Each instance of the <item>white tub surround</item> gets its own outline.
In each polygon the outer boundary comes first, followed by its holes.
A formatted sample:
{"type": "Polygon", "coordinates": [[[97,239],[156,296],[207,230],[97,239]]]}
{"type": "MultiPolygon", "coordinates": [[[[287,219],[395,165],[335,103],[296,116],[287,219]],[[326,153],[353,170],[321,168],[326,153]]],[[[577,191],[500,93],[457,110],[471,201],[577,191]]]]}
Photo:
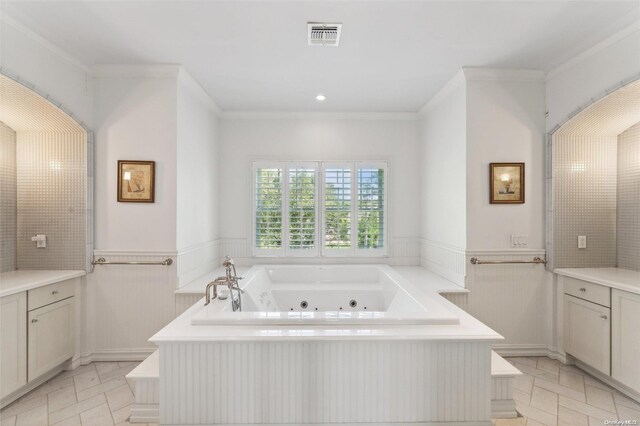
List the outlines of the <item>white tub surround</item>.
{"type": "MultiPolygon", "coordinates": [[[[375,286],[385,279],[394,279],[403,296],[436,315],[457,319],[457,324],[414,324],[398,321],[388,324],[339,322],[307,324],[302,320],[284,324],[236,322],[228,325],[195,325],[191,322],[203,312],[217,312],[222,316],[235,314],[226,310],[230,300],[215,300],[207,307],[200,301],[150,339],[160,347],[160,420],[162,424],[198,425],[267,423],[272,424],[353,424],[365,422],[390,424],[455,422],[459,424],[491,425],[491,344],[502,339],[499,335],[433,292],[425,294],[388,267],[372,266],[338,266],[257,266],[247,274],[243,303],[251,304],[251,285],[272,285],[273,302],[286,307],[287,294],[276,295],[278,288],[306,295],[310,304],[317,295],[318,304],[353,300],[348,289],[325,300],[316,294],[336,283],[337,276],[342,278],[341,285],[352,291],[361,290],[357,286],[375,286]],[[251,284],[252,276],[267,272],[272,267],[271,282],[251,284]]],[[[394,301],[378,301],[380,308],[392,308],[394,301]]]]}
{"type": "Polygon", "coordinates": [[[640,327],[640,272],[615,268],[560,268],[554,270],[558,275],[558,292],[564,303],[558,303],[558,323],[562,325],[557,331],[562,348],[578,366],[631,397],[640,402],[640,335],[637,331],[640,327]]]}

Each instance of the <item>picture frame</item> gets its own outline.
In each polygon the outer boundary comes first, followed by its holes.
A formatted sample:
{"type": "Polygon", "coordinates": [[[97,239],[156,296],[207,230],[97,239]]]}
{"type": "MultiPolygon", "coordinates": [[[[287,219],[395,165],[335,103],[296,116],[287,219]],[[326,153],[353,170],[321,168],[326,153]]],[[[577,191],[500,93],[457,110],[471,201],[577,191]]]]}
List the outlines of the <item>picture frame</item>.
{"type": "Polygon", "coordinates": [[[154,203],[155,199],[155,161],[122,160],[118,160],[117,202],[147,203],[154,203]]]}
{"type": "Polygon", "coordinates": [[[490,163],[490,204],[521,204],[525,203],[525,163],[490,163]]]}

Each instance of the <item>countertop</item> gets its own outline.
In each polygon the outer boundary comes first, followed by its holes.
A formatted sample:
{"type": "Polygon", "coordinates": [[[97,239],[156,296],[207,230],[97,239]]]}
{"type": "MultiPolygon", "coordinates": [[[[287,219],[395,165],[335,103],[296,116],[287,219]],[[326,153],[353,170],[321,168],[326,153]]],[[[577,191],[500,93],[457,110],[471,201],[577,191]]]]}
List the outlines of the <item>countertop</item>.
{"type": "Polygon", "coordinates": [[[62,281],[86,275],[85,270],[15,270],[15,271],[0,273],[0,297],[7,296],[62,281]]]}
{"type": "Polygon", "coordinates": [[[590,282],[640,295],[640,272],[636,271],[618,268],[558,268],[553,271],[560,275],[566,276],[590,282]]]}

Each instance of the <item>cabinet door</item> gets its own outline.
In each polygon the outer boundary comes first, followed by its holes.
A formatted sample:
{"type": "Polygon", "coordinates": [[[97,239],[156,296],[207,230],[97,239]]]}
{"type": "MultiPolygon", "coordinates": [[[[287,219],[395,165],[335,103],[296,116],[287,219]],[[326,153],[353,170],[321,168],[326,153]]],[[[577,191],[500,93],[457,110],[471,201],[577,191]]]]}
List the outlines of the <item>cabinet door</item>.
{"type": "Polygon", "coordinates": [[[28,317],[29,332],[28,337],[28,380],[31,381],[72,357],[74,353],[74,331],[75,319],[74,298],[72,297],[29,312],[28,317]]]}
{"type": "Polygon", "coordinates": [[[610,356],[611,352],[610,327],[610,309],[597,304],[564,294],[564,317],[565,351],[588,365],[608,375],[610,374],[610,356]]]}
{"type": "Polygon", "coordinates": [[[612,300],[612,377],[620,382],[633,389],[640,392],[640,295],[613,289],[612,300]]]}
{"type": "Polygon", "coordinates": [[[4,397],[16,390],[27,383],[27,301],[26,292],[16,294],[4,297],[0,301],[0,397],[4,397]]]}

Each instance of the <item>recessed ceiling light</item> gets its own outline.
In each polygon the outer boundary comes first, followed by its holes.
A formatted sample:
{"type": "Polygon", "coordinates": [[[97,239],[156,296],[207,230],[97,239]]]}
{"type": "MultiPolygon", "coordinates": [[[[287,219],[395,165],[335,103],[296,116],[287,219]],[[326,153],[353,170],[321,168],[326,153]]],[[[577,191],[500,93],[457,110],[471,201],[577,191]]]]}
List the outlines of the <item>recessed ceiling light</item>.
{"type": "Polygon", "coordinates": [[[326,96],[322,94],[318,94],[316,97],[316,100],[321,101],[322,101],[326,100],[326,96]]]}

